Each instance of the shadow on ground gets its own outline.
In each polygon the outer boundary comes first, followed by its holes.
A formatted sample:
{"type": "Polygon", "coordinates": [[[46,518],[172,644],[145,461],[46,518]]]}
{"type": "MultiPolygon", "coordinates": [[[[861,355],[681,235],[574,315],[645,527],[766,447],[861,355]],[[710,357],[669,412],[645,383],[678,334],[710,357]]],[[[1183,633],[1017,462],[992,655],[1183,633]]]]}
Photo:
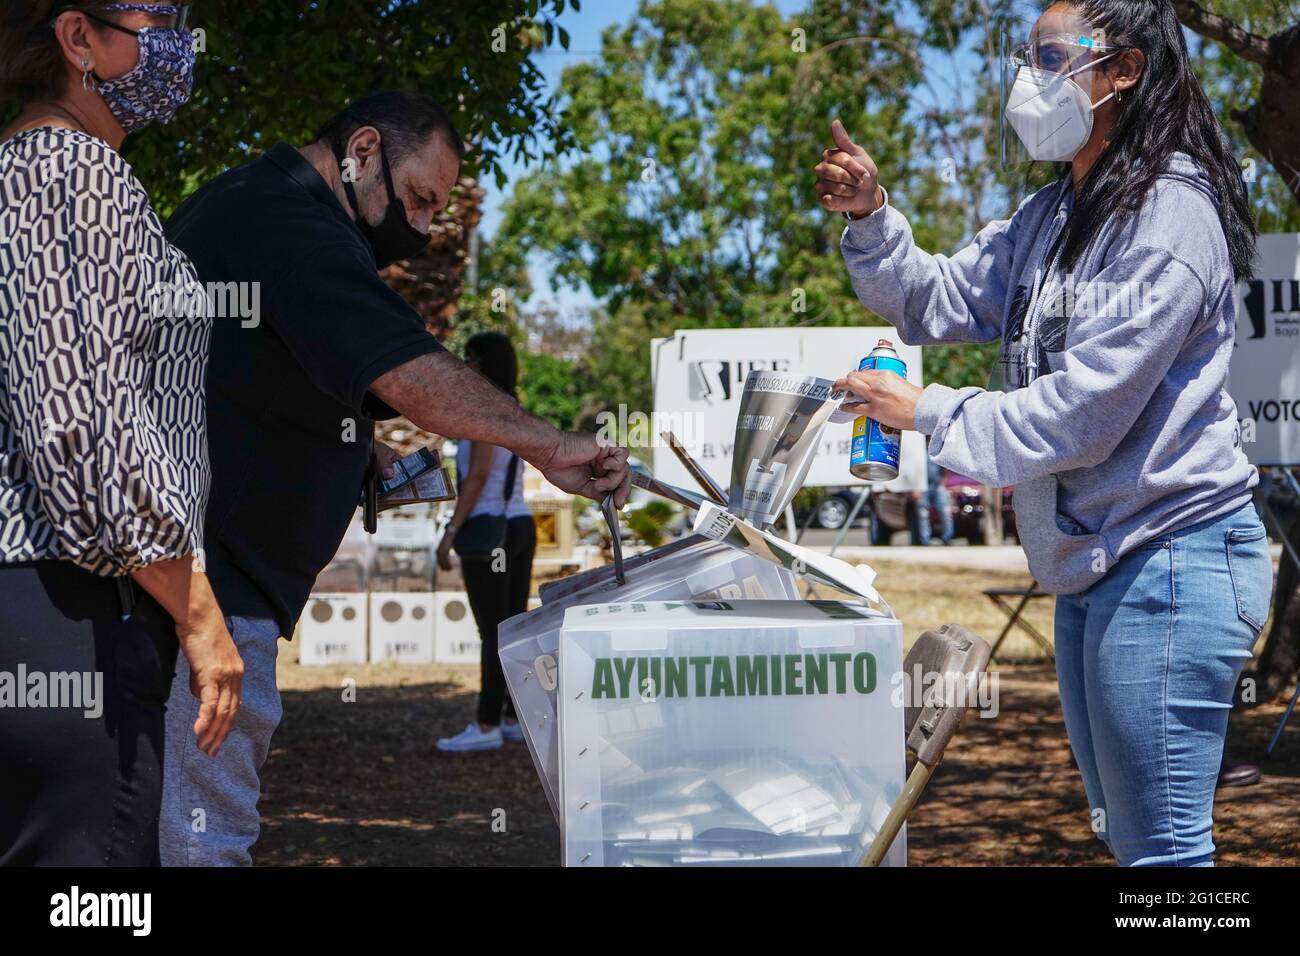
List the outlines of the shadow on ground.
{"type": "MultiPolygon", "coordinates": [[[[433,741],[462,727],[473,710],[475,694],[463,684],[439,681],[403,686],[358,687],[356,702],[343,703],[338,689],[284,691],[285,716],[263,776],[263,835],[253,855],[259,865],[556,865],[560,859],[559,834],[523,744],[484,754],[447,756],[434,750],[433,741]]],[[[1052,667],[1036,665],[1001,669],[1000,715],[985,720],[969,715],[910,823],[910,865],[1107,865],[1110,857],[1089,831],[1087,808],[1065,735],[1052,667]]],[[[1220,865],[1296,864],[1300,859],[1300,722],[1298,718],[1264,768],[1265,779],[1255,787],[1219,791],[1215,832],[1220,865]]],[[[1239,759],[1259,760],[1283,708],[1274,704],[1235,715],[1228,748],[1239,759]]]]}

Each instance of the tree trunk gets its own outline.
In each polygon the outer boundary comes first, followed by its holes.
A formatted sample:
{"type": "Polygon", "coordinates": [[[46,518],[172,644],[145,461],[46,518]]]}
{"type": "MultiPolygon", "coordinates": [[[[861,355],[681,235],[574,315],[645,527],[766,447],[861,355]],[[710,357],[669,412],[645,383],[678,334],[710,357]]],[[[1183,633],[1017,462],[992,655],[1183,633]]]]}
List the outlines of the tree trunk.
{"type": "Polygon", "coordinates": [[[1233,118],[1241,124],[1251,144],[1279,173],[1295,197],[1300,202],[1300,93],[1300,25],[1272,37],[1270,55],[1264,69],[1259,101],[1246,110],[1234,111],[1233,118]]]}
{"type": "Polygon", "coordinates": [[[1258,101],[1246,109],[1233,111],[1233,119],[1240,123],[1251,145],[1273,166],[1298,202],[1300,202],[1300,96],[1296,92],[1300,87],[1300,23],[1269,37],[1251,34],[1225,18],[1211,12],[1192,0],[1174,0],[1179,19],[1194,32],[1220,43],[1237,55],[1260,66],[1263,71],[1258,101]]]}

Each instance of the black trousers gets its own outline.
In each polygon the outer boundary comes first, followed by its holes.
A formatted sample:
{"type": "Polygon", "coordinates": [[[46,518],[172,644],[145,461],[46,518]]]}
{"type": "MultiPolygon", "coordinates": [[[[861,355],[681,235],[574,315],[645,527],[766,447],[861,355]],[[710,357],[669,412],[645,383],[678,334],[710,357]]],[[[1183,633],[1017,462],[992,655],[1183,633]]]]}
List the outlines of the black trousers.
{"type": "Polygon", "coordinates": [[[160,606],[137,590],[136,612],[124,623],[116,581],[92,575],[63,560],[0,566],[0,865],[145,866],[158,864],[158,824],[162,783],[164,712],[178,650],[173,621],[160,606]],[[75,706],[69,706],[75,675],[90,675],[75,706]],[[47,691],[43,703],[33,689],[43,681],[47,691]],[[16,693],[30,706],[17,707],[16,693]]]}
{"type": "Polygon", "coordinates": [[[477,715],[478,722],[489,725],[499,725],[503,715],[514,720],[515,710],[509,696],[498,652],[498,624],[527,609],[533,559],[536,546],[536,529],[531,516],[518,516],[507,521],[504,562],[488,560],[462,561],[462,571],[469,602],[482,639],[481,660],[481,687],[477,715]]]}

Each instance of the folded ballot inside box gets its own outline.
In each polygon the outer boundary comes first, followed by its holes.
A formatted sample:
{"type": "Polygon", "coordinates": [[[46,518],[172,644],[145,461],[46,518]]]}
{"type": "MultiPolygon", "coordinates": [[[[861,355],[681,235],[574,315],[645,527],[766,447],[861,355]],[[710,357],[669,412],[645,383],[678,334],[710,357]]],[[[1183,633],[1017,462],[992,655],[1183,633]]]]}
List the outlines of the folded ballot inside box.
{"type": "MultiPolygon", "coordinates": [[[[564,615],[558,667],[560,800],[564,862],[572,866],[653,865],[855,865],[860,861],[902,789],[905,770],[904,711],[894,691],[902,667],[901,626],[890,614],[834,601],[718,601],[638,602],[569,607],[564,615]]],[[[902,866],[906,849],[900,835],[885,863],[902,866]]]]}
{"type": "Polygon", "coordinates": [[[795,580],[787,569],[719,542],[697,539],[693,542],[676,542],[629,560],[626,583],[618,585],[608,568],[573,577],[543,591],[544,606],[505,621],[498,627],[498,645],[504,673],[525,739],[553,812],[560,820],[556,706],[557,672],[561,629],[567,609],[577,605],[642,600],[735,599],[793,599],[799,597],[795,580]]]}

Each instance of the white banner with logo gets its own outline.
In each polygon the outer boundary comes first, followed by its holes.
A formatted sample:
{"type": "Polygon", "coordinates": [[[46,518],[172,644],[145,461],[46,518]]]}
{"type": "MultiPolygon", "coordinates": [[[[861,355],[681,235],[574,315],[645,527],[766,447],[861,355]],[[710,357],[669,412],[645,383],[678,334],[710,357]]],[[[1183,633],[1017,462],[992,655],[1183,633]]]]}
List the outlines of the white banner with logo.
{"type": "Polygon", "coordinates": [[[1255,278],[1238,284],[1235,348],[1230,367],[1228,389],[1237,406],[1244,449],[1250,461],[1258,465],[1300,465],[1300,233],[1260,235],[1255,278]]]}
{"type": "MultiPolygon", "coordinates": [[[[732,457],[740,399],[747,376],[755,369],[834,379],[854,369],[882,338],[890,340],[907,366],[909,381],[922,387],[921,347],[903,345],[892,326],[871,328],[746,329],[680,330],[670,339],[654,339],[651,350],[654,397],[652,466],[656,478],[694,490],[695,484],[669,448],[658,440],[664,427],[674,431],[691,454],[717,482],[726,486],[732,471],[732,457]]],[[[804,487],[834,487],[866,484],[848,472],[852,423],[826,425],[805,482],[804,487]]],[[[895,492],[926,488],[925,440],[915,432],[903,433],[898,479],[875,486],[895,492]]]]}

